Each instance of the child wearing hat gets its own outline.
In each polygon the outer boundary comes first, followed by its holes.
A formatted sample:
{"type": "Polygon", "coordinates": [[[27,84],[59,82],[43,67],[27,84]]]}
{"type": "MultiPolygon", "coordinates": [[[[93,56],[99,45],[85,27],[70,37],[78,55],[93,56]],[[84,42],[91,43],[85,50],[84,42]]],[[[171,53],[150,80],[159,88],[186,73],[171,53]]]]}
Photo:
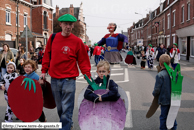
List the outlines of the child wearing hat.
{"type": "Polygon", "coordinates": [[[175,43],[173,43],[173,47],[170,52],[171,61],[171,65],[173,68],[174,69],[175,69],[177,65],[180,61],[180,51],[177,47],[177,44],[175,43]]]}
{"type": "Polygon", "coordinates": [[[146,56],[148,65],[148,68],[153,69],[153,65],[154,55],[154,48],[153,50],[151,43],[150,45],[149,43],[148,48],[146,52],[146,56]]]}
{"type": "Polygon", "coordinates": [[[8,96],[7,92],[8,94],[8,89],[12,81],[18,77],[18,74],[16,72],[16,66],[14,62],[9,61],[9,62],[6,66],[6,73],[3,77],[3,79],[0,85],[0,87],[3,91],[4,89],[4,96],[7,103],[7,108],[5,114],[5,122],[11,122],[14,120],[12,119],[13,113],[8,103],[8,96]]]}

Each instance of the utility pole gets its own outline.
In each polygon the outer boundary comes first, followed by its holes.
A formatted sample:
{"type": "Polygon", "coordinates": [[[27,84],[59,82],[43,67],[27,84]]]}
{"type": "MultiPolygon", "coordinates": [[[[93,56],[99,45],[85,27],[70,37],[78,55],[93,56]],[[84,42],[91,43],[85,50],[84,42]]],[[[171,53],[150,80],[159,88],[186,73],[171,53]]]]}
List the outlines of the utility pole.
{"type": "Polygon", "coordinates": [[[19,4],[18,6],[19,0],[17,0],[17,20],[16,18],[17,22],[17,33],[16,44],[15,48],[16,46],[16,50],[18,48],[19,40],[19,13],[18,8],[19,4]]]}

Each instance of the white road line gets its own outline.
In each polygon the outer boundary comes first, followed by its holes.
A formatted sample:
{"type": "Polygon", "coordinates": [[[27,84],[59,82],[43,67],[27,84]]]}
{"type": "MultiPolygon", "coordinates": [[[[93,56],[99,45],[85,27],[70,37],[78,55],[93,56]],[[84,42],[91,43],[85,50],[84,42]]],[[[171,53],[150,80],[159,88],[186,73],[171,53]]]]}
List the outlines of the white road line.
{"type": "Polygon", "coordinates": [[[129,69],[125,68],[125,76],[124,81],[129,81],[128,70],[129,69]]]}
{"type": "Polygon", "coordinates": [[[119,70],[123,70],[123,68],[119,68],[121,69],[110,69],[113,71],[119,70]]]}
{"type": "Polygon", "coordinates": [[[186,65],[188,64],[180,63],[182,65],[186,65]]]}
{"type": "Polygon", "coordinates": [[[117,64],[115,65],[112,66],[115,67],[121,68],[120,64],[117,64]]]}
{"type": "MultiPolygon", "coordinates": [[[[111,74],[111,76],[115,76],[124,75],[124,73],[118,73],[114,74],[111,74]]],[[[79,76],[81,77],[78,77],[78,79],[84,79],[83,76],[79,76]]],[[[94,76],[97,77],[97,75],[94,76]]],[[[93,77],[93,76],[92,75],[92,77],[93,77]]]]}
{"type": "Polygon", "coordinates": [[[127,91],[126,92],[128,99],[128,103],[129,101],[128,106],[128,112],[126,116],[125,128],[132,128],[133,127],[132,118],[131,105],[130,93],[131,92],[127,91]]]}

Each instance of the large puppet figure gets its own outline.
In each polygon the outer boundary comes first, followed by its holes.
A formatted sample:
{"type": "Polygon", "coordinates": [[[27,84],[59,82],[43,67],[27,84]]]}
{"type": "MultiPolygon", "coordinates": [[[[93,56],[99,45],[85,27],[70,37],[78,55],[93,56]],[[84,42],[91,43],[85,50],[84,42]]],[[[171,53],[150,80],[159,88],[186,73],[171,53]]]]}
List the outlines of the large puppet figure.
{"type": "Polygon", "coordinates": [[[120,53],[119,54],[119,50],[121,50],[123,46],[123,42],[125,38],[124,35],[120,34],[114,34],[115,29],[116,31],[117,25],[114,23],[110,23],[107,28],[108,29],[110,33],[105,35],[98,43],[99,46],[101,46],[105,44],[106,44],[106,48],[105,52],[104,57],[109,63],[117,63],[122,61],[122,57],[120,53]]]}

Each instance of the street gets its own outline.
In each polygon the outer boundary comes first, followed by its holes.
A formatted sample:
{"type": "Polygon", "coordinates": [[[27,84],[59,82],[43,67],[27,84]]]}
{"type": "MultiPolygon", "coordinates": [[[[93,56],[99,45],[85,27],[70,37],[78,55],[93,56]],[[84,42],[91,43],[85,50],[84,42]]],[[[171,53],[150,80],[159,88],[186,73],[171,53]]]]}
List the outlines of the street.
{"type": "MultiPolygon", "coordinates": [[[[124,130],[155,130],[159,129],[159,123],[160,109],[158,109],[156,113],[148,120],[145,116],[150,106],[153,99],[152,92],[154,88],[155,81],[155,77],[157,73],[155,66],[159,63],[155,62],[154,65],[154,70],[149,70],[146,65],[146,70],[142,70],[139,65],[141,60],[137,58],[137,65],[128,67],[125,63],[116,64],[111,66],[111,78],[121,87],[126,91],[129,101],[129,105],[126,122],[124,130]]],[[[184,77],[183,82],[183,86],[181,106],[179,110],[178,117],[177,115],[178,130],[192,130],[194,127],[193,120],[194,122],[194,64],[185,61],[181,61],[181,72],[184,77]]],[[[77,77],[76,84],[75,106],[74,111],[73,119],[74,125],[74,130],[80,130],[78,122],[78,102],[77,104],[79,93],[88,85],[82,76],[81,72],[79,77],[77,77]]],[[[43,108],[48,122],[58,122],[59,120],[56,108],[52,110],[43,108]]],[[[0,121],[4,123],[4,116],[6,108],[6,100],[5,102],[3,91],[0,91],[0,121]]],[[[91,71],[93,77],[97,76],[96,71],[96,67],[95,67],[93,58],[92,56],[91,61],[92,68],[91,71]]],[[[41,65],[37,71],[40,76],[41,65]]],[[[127,53],[122,53],[123,58],[125,58],[127,53]]],[[[50,77],[48,75],[46,80],[50,81],[50,77]]],[[[16,120],[14,116],[14,122],[20,122],[16,120]]]]}

